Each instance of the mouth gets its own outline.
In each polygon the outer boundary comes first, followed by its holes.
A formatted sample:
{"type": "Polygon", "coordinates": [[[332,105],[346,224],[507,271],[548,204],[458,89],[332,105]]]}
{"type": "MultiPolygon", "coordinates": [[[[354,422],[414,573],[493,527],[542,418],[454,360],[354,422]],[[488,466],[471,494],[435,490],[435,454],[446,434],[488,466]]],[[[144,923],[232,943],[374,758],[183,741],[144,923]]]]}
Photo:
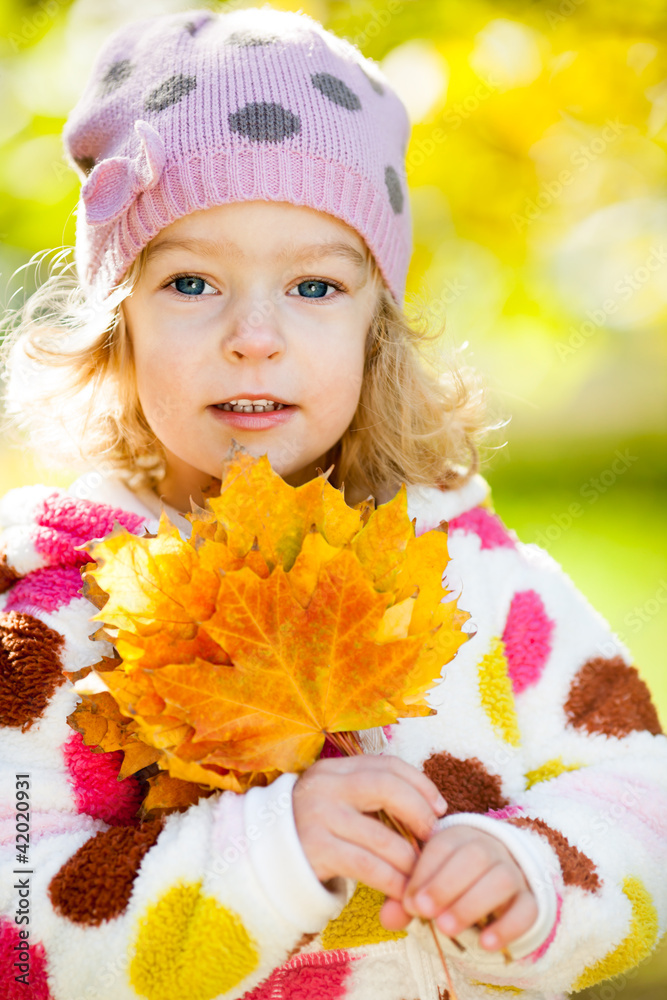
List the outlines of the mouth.
{"type": "Polygon", "coordinates": [[[266,398],[257,398],[241,397],[215,404],[214,408],[228,412],[245,413],[267,413],[281,410],[292,405],[282,400],[266,398]]]}
{"type": "Polygon", "coordinates": [[[292,404],[277,399],[240,397],[211,405],[208,409],[216,420],[227,426],[239,430],[254,432],[267,431],[289,422],[299,408],[296,404],[292,404]]]}

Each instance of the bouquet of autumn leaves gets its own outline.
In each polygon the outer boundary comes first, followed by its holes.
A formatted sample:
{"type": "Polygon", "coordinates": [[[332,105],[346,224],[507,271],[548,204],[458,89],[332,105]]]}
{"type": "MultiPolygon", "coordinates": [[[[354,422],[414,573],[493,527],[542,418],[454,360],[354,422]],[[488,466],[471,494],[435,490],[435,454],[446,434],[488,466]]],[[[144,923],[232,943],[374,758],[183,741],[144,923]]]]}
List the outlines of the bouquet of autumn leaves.
{"type": "Polygon", "coordinates": [[[84,547],[95,561],[83,569],[84,593],[99,609],[94,618],[102,623],[94,637],[112,642],[118,656],[103,658],[92,670],[97,683],[80,682],[90,668],[71,676],[87,691],[69,721],[97,751],[123,750],[120,778],[136,773],[148,783],[143,814],[182,808],[217,790],[244,791],[253,785],[266,785],[284,772],[301,772],[317,760],[327,738],[346,753],[361,752],[356,732],[395,723],[399,718],[434,714],[424,697],[467,636],[460,628],[468,618],[448,597],[441,580],[448,561],[446,532],[440,528],[416,536],[408,516],[405,485],[390,502],[376,508],[372,498],[350,507],[323,474],[295,489],[273,471],[266,456],[256,460],[240,446],[233,446],[224,466],[220,494],[187,516],[193,530],[186,540],[163,513],[156,535],[137,536],[117,525],[111,535],[84,547]]]}

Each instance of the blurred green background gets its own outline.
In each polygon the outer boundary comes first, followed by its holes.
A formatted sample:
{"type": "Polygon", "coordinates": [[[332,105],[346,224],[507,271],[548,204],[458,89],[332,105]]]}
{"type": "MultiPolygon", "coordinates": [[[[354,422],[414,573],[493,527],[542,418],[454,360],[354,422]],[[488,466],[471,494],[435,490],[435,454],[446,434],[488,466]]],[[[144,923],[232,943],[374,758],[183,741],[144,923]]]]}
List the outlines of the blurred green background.
{"type": "MultiPolygon", "coordinates": [[[[667,726],[667,673],[663,667],[667,633],[667,559],[665,507],[667,390],[667,9],[663,0],[507,0],[353,0],[305,0],[272,7],[305,11],[376,59],[406,103],[414,126],[406,158],[416,244],[408,281],[408,311],[424,304],[434,324],[446,324],[441,347],[484,372],[497,417],[512,419],[485,447],[483,471],[493,488],[496,509],[521,538],[547,547],[626,644],[653,691],[667,726]]],[[[210,6],[220,10],[262,4],[76,0],[0,1],[0,306],[31,291],[34,274],[11,275],[37,251],[72,245],[78,183],[62,158],[60,133],[65,117],[77,99],[97,50],[111,29],[139,16],[210,6]]],[[[663,1000],[667,995],[667,947],[632,977],[579,994],[589,1000],[663,1000]]],[[[0,446],[0,490],[29,481],[69,482],[69,473],[42,469],[25,452],[0,446]]]]}

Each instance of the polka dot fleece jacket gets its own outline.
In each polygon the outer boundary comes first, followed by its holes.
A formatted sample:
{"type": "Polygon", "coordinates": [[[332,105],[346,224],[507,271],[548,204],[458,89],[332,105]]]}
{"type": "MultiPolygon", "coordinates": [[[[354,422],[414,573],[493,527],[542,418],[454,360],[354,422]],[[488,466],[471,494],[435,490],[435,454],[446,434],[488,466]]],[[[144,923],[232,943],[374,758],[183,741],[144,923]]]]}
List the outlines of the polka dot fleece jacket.
{"type": "MultiPolygon", "coordinates": [[[[415,920],[405,932],[389,933],[379,924],[380,893],[341,879],[329,890],[319,883],[300,848],[291,807],[292,774],[243,795],[223,792],[158,821],[138,822],[139,785],[134,777],[118,782],[119,753],[93,754],[66,724],[79,696],[63,674],[98,660],[101,644],[90,642],[92,606],[80,595],[80,565],[88,559],[77,547],[110,531],[116,519],[133,532],[156,528],[155,510],[117,481],[107,480],[92,494],[82,478],[67,491],[32,485],[12,491],[1,500],[0,625],[0,979],[6,1000],[228,1000],[446,1000],[443,970],[424,925],[415,920]],[[28,774],[30,802],[29,866],[17,860],[16,774],[28,774]],[[29,986],[18,980],[28,942],[29,986]],[[24,911],[30,923],[16,923],[24,911]]],[[[438,713],[364,734],[367,752],[397,755],[428,773],[450,804],[442,825],[469,823],[501,838],[521,865],[539,901],[537,922],[512,948],[512,961],[480,949],[474,929],[461,935],[464,953],[442,938],[460,1000],[513,996],[554,1000],[626,970],[648,955],[667,924],[667,745],[647,689],[608,626],[543,549],[520,543],[493,511],[486,482],[477,475],[458,491],[409,487],[407,508],[419,534],[447,521],[450,555],[445,580],[471,618],[466,627],[471,634],[428,697],[438,713]]]]}

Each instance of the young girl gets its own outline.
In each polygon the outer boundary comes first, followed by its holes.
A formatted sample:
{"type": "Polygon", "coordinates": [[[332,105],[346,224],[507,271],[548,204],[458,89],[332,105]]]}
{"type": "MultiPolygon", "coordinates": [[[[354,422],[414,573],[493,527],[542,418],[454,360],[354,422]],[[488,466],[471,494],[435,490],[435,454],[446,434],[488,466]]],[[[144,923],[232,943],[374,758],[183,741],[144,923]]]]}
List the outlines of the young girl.
{"type": "Polygon", "coordinates": [[[3,554],[0,566],[0,729],[2,795],[0,959],[3,997],[37,1000],[209,1000],[214,998],[442,1000],[451,994],[425,918],[434,919],[459,1000],[514,995],[553,999],[626,971],[651,952],[667,922],[667,749],[650,696],[625,650],[546,552],[518,541],[495,514],[476,457],[484,420],[475,381],[429,371],[401,306],[412,241],[404,162],[409,130],[405,109],[375,65],[306,16],[263,8],[220,14],[201,9],[127,24],[108,40],[64,132],[67,159],[83,178],[76,237],[76,282],[53,281],[29,300],[8,340],[6,405],[37,445],[90,466],[68,490],[31,486],[11,491],[0,503],[3,554]],[[437,714],[362,734],[367,755],[352,759],[325,757],[306,771],[244,794],[220,793],[158,820],[139,822],[140,780],[118,778],[122,753],[95,754],[66,723],[79,698],[70,674],[98,660],[105,643],[91,642],[93,608],[80,594],[85,543],[110,532],[116,520],[134,533],[154,529],[163,504],[185,534],[184,512],[213,492],[233,438],[257,456],[267,454],[274,469],[295,487],[326,469],[351,504],[371,494],[385,503],[404,481],[417,534],[446,522],[451,560],[444,579],[470,617],[468,639],[428,696],[437,714]],[[426,842],[421,856],[372,815],[383,808],[426,842]]]}

